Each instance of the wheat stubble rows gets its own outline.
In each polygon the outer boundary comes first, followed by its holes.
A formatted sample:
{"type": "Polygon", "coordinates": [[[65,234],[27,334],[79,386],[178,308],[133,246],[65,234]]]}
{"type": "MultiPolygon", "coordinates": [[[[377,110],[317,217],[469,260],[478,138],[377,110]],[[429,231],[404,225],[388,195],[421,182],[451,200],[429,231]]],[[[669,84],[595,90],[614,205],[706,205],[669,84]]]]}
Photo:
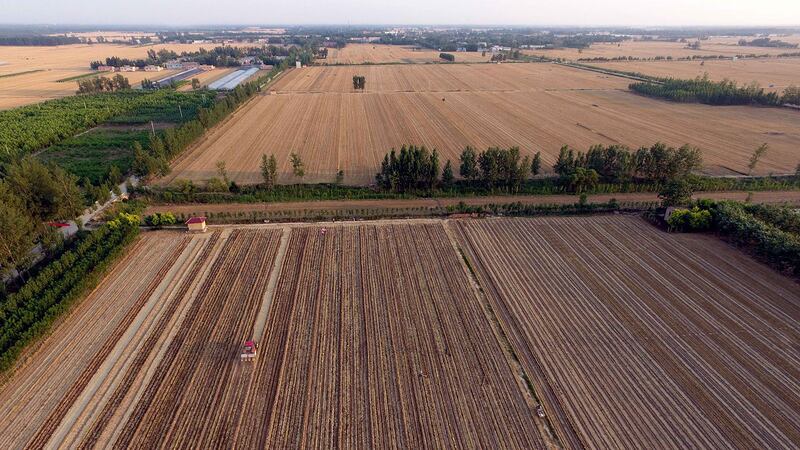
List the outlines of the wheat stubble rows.
{"type": "Polygon", "coordinates": [[[540,151],[547,171],[565,143],[583,151],[593,144],[623,144],[636,147],[660,141],[676,146],[690,144],[702,149],[706,172],[713,174],[743,173],[754,149],[766,141],[771,149],[758,164],[759,174],[792,172],[798,161],[797,149],[800,144],[800,113],[787,109],[740,106],[720,107],[696,104],[677,104],[634,95],[626,90],[630,80],[551,64],[522,64],[397,65],[381,66],[316,67],[290,70],[269,90],[246,105],[180,158],[162,184],[183,178],[201,182],[215,176],[217,161],[225,161],[229,176],[238,183],[261,183],[259,165],[263,154],[277,156],[280,183],[333,182],[341,169],[346,183],[370,184],[386,152],[407,143],[439,149],[441,159],[456,162],[464,147],[519,146],[525,156],[540,151]],[[307,174],[301,179],[292,176],[289,156],[292,151],[302,156],[307,174]],[[366,76],[366,91],[353,92],[352,75],[366,76]]]}

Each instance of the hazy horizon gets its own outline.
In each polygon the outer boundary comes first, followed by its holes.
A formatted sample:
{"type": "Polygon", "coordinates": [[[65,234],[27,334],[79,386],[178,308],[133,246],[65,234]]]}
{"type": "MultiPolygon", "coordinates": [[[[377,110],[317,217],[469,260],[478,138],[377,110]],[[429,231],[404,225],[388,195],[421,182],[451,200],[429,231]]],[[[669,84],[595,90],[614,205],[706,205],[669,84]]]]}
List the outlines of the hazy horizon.
{"type": "Polygon", "coordinates": [[[617,0],[601,3],[584,0],[564,0],[556,4],[515,0],[497,0],[490,3],[476,0],[409,0],[402,2],[347,0],[328,2],[321,0],[290,1],[278,0],[267,4],[254,0],[244,0],[228,5],[209,0],[145,0],[110,6],[108,2],[97,0],[30,0],[25,2],[0,0],[0,7],[4,12],[0,25],[96,26],[166,26],[297,25],[352,25],[356,26],[373,25],[509,26],[682,27],[788,27],[800,25],[800,0],[767,0],[757,4],[742,0],[708,0],[702,1],[676,0],[668,4],[655,5],[635,0],[617,0]]]}

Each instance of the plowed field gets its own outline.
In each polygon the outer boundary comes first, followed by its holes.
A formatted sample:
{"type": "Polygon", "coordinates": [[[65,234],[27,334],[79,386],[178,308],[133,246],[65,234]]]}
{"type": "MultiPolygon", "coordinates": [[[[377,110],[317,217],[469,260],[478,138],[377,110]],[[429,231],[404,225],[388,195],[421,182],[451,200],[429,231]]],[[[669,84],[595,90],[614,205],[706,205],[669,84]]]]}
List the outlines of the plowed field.
{"type": "Polygon", "coordinates": [[[500,344],[460,258],[441,222],[335,226],[323,233],[319,227],[221,229],[200,236],[158,231],[142,236],[131,253],[69,317],[63,321],[0,390],[0,446],[7,448],[78,447],[150,448],[334,448],[545,448],[544,422],[535,416],[533,401],[516,367],[500,344]],[[261,344],[255,363],[239,362],[240,345],[252,336],[261,344]]]}
{"type": "MultiPolygon", "coordinates": [[[[0,110],[56,98],[73,95],[77,89],[76,81],[57,82],[60,80],[92,72],[89,66],[91,62],[113,56],[135,59],[146,58],[148,50],[158,51],[164,49],[178,52],[196,51],[200,48],[212,49],[216,44],[159,44],[148,46],[135,46],[111,44],[82,44],[46,47],[26,46],[0,46],[0,87],[0,110]],[[23,73],[36,70],[37,72],[23,73]],[[3,75],[20,74],[12,76],[3,75]]],[[[177,71],[164,71],[160,72],[126,72],[121,74],[128,78],[132,85],[138,85],[143,78],[156,79],[162,78],[177,71]]],[[[103,74],[103,76],[112,76],[115,74],[103,74]]]]}
{"type": "Polygon", "coordinates": [[[697,235],[667,235],[636,218],[615,216],[611,217],[513,219],[456,222],[455,228],[502,327],[533,383],[560,440],[567,448],[796,448],[800,438],[800,294],[797,285],[712,237],[697,235]]]}

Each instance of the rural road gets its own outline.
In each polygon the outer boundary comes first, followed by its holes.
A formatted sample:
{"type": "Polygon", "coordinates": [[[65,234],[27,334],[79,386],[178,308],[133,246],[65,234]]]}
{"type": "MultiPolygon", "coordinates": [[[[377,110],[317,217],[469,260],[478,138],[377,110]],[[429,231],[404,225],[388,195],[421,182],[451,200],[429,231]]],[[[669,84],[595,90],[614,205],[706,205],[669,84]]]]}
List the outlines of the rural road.
{"type": "MultiPolygon", "coordinates": [[[[226,212],[232,213],[258,211],[270,212],[283,211],[327,211],[341,209],[356,209],[375,210],[387,208],[441,208],[456,205],[461,201],[470,206],[519,202],[527,204],[565,204],[576,203],[580,197],[574,195],[523,195],[519,196],[498,196],[406,199],[394,200],[336,200],[292,202],[207,204],[201,203],[152,205],[146,209],[146,215],[158,212],[169,212],[186,215],[197,215],[226,212]]],[[[800,206],[800,191],[766,191],[752,193],[751,201],[759,203],[787,203],[800,206]]],[[[593,195],[588,198],[590,203],[604,203],[614,198],[620,202],[653,202],[659,200],[656,193],[625,193],[623,194],[603,194],[593,195]]],[[[748,192],[724,192],[700,192],[695,194],[695,198],[723,199],[743,201],[747,198],[748,192]]]]}

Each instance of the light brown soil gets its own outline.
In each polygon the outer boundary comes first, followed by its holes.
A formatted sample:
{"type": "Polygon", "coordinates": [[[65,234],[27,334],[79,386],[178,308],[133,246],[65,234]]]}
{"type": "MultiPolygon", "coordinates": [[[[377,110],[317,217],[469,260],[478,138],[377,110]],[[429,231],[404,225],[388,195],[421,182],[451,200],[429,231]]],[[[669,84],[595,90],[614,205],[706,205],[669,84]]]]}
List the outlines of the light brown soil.
{"type": "MultiPolygon", "coordinates": [[[[439,56],[440,52],[434,50],[404,46],[376,44],[349,44],[341,49],[330,48],[327,59],[316,60],[320,64],[345,64],[384,63],[426,63],[443,61],[439,56]]],[[[474,52],[451,52],[455,57],[457,62],[484,62],[489,61],[491,54],[484,56],[480,53],[474,52]]]]}
{"type": "MultiPolygon", "coordinates": [[[[25,46],[3,46],[0,50],[0,60],[6,64],[0,64],[0,75],[35,70],[43,70],[39,72],[4,78],[0,78],[0,110],[43,101],[49,99],[73,95],[77,89],[77,81],[57,82],[59,80],[92,72],[89,66],[92,61],[103,61],[106,57],[115,56],[134,59],[145,58],[149,49],[157,51],[164,49],[172,50],[179,54],[185,51],[195,51],[201,48],[212,49],[216,44],[157,44],[149,46],[135,46],[111,44],[78,44],[72,45],[47,47],[25,46]]],[[[177,71],[145,72],[139,71],[120,73],[128,78],[132,85],[138,85],[143,78],[156,79],[162,78],[177,71]]],[[[111,76],[115,74],[103,74],[103,76],[111,76]]],[[[256,44],[240,44],[244,46],[256,44]]]]}
{"type": "MultiPolygon", "coordinates": [[[[525,53],[553,58],[562,58],[572,60],[577,60],[581,58],[594,58],[599,57],[610,58],[631,56],[641,58],[670,57],[715,56],[721,55],[729,57],[752,54],[760,55],[764,54],[775,55],[783,53],[799,51],[795,49],[738,46],[739,36],[730,38],[712,38],[707,41],[701,41],[701,47],[697,50],[686,48],[688,43],[645,40],[630,40],[619,43],[596,43],[585,49],[564,48],[554,49],[540,49],[526,50],[525,53]]],[[[777,38],[773,38],[792,42],[789,38],[777,38]]],[[[752,36],[744,39],[753,40],[752,36]]]]}
{"type": "Polygon", "coordinates": [[[203,181],[215,176],[217,161],[225,161],[230,178],[241,184],[261,182],[259,167],[262,154],[277,156],[280,183],[332,182],[341,169],[348,184],[371,184],[386,152],[407,143],[438,149],[441,161],[457,162],[461,151],[468,144],[482,150],[490,146],[520,146],[523,156],[542,151],[543,166],[548,170],[565,143],[585,151],[590,145],[622,143],[635,148],[661,141],[676,146],[690,144],[702,149],[707,174],[743,173],[754,149],[766,141],[771,148],[758,165],[757,174],[793,172],[800,159],[800,112],[787,109],[742,106],[726,107],[672,103],[632,94],[626,90],[629,80],[556,65],[533,64],[393,66],[367,67],[367,92],[352,92],[353,67],[316,67],[290,71],[272,89],[235,113],[232,118],[216,128],[176,163],[170,175],[159,181],[165,185],[179,178],[203,181]],[[297,152],[304,162],[306,175],[302,180],[292,177],[289,153],[297,152]]]}
{"type": "Polygon", "coordinates": [[[9,448],[38,447],[94,448],[98,447],[153,448],[160,445],[197,448],[384,447],[545,448],[537,427],[542,426],[494,334],[441,221],[332,225],[325,232],[314,226],[225,228],[197,235],[173,232],[149,233],[141,237],[132,254],[93,296],[80,304],[81,311],[119,315],[127,319],[82,314],[69,317],[40,350],[31,354],[33,363],[15,374],[0,391],[6,413],[0,419],[0,440],[9,448]],[[256,363],[238,361],[242,343],[264,329],[256,363]],[[273,299],[265,300],[276,274],[273,299]]]}
{"type": "MultiPolygon", "coordinates": [[[[388,209],[445,208],[463,202],[471,206],[520,202],[524,204],[575,204],[580,198],[575,195],[519,195],[517,196],[501,196],[405,199],[393,200],[338,200],[293,202],[204,204],[174,204],[152,205],[147,208],[145,214],[169,212],[186,216],[195,215],[217,214],[225,212],[232,213],[293,211],[306,212],[311,216],[316,211],[332,211],[363,210],[377,212],[388,209]]],[[[757,203],[800,205],[800,191],[766,191],[752,193],[751,201],[757,203]]],[[[657,193],[628,193],[626,194],[605,194],[588,196],[589,203],[604,203],[616,198],[620,202],[659,202],[657,193]]],[[[705,198],[717,200],[732,200],[745,201],[749,194],[745,192],[704,192],[695,194],[694,198],[705,198]]]]}
{"type": "Polygon", "coordinates": [[[800,338],[800,294],[795,283],[710,236],[665,234],[638,218],[621,216],[470,220],[455,221],[466,252],[519,359],[529,375],[560,440],[567,448],[792,448],[800,437],[800,362],[796,344],[800,338]]]}
{"type": "Polygon", "coordinates": [[[707,74],[710,79],[718,81],[725,79],[736,81],[739,85],[743,85],[755,82],[768,91],[781,93],[787,87],[791,85],[800,86],[800,58],[766,58],[762,59],[742,59],[735,61],[730,60],[712,61],[635,61],[600,63],[589,63],[594,66],[609,69],[640,73],[651,76],[681,78],[693,78],[707,74]]]}

